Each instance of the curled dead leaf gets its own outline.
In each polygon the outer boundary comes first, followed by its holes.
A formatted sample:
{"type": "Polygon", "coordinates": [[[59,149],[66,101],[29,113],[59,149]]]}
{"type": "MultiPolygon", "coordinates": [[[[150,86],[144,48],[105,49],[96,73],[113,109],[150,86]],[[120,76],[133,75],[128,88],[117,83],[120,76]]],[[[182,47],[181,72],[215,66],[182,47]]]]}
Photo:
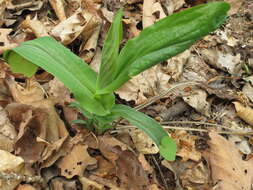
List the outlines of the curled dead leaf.
{"type": "Polygon", "coordinates": [[[253,109],[251,107],[242,105],[240,102],[233,102],[234,106],[235,104],[236,114],[247,123],[251,125],[253,128],[253,109]]]}
{"type": "Polygon", "coordinates": [[[49,1],[57,16],[60,20],[60,21],[64,21],[66,18],[64,7],[64,1],[60,0],[49,0],[49,1]]]}

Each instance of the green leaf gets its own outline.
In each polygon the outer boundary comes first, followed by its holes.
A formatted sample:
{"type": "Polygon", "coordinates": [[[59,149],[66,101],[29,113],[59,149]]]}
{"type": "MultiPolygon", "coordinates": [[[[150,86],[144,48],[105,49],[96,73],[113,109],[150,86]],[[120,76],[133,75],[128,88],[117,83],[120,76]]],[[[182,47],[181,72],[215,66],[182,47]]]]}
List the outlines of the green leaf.
{"type": "Polygon", "coordinates": [[[153,25],[144,29],[140,34],[140,35],[128,41],[120,53],[117,61],[119,65],[113,82],[103,89],[97,92],[97,94],[103,94],[111,92],[115,90],[121,86],[132,77],[149,68],[160,62],[165,60],[182,52],[191,46],[195,42],[204,36],[218,28],[226,19],[226,14],[230,7],[228,3],[222,2],[214,2],[212,3],[204,4],[190,8],[167,17],[157,22],[153,25]]]}
{"type": "Polygon", "coordinates": [[[134,109],[127,106],[123,105],[116,104],[112,109],[112,114],[118,116],[122,117],[126,119],[133,125],[137,127],[146,133],[157,145],[160,149],[160,153],[165,159],[170,160],[175,160],[176,152],[176,143],[169,137],[167,133],[158,122],[157,122],[143,113],[139,112],[134,109]]]}
{"type": "Polygon", "coordinates": [[[103,46],[102,55],[102,61],[100,67],[99,73],[98,75],[97,88],[100,89],[106,86],[111,83],[114,79],[116,73],[117,65],[117,58],[118,58],[120,42],[121,42],[123,34],[122,21],[121,22],[122,16],[122,10],[119,10],[115,16],[112,24],[107,35],[103,46]]]}
{"type": "Polygon", "coordinates": [[[52,38],[50,37],[42,37],[34,40],[25,42],[21,44],[21,46],[14,48],[8,53],[5,56],[5,58],[11,66],[14,60],[14,63],[18,53],[18,55],[32,64],[36,65],[41,67],[47,71],[52,74],[65,84],[73,93],[76,99],[80,104],[83,107],[89,112],[94,113],[98,115],[106,115],[110,113],[110,109],[114,104],[114,96],[112,93],[107,95],[101,96],[106,98],[102,100],[106,103],[105,104],[94,98],[95,89],[96,85],[97,75],[87,64],[69,50],[52,38]]]}
{"type": "Polygon", "coordinates": [[[9,56],[10,68],[13,73],[21,73],[25,75],[27,77],[32,77],[36,72],[38,67],[17,54],[9,51],[7,51],[4,56],[9,56]]]}

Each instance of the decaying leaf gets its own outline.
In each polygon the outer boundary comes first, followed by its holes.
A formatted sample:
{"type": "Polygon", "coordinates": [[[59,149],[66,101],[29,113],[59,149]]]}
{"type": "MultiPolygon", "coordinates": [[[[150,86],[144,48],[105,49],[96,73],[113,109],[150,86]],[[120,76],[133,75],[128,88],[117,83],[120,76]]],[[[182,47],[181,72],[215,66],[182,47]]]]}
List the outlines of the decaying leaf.
{"type": "Polygon", "coordinates": [[[166,8],[168,15],[170,15],[176,10],[177,10],[183,6],[185,2],[185,0],[163,0],[161,1],[163,6],[166,8]]]}
{"type": "Polygon", "coordinates": [[[210,150],[206,151],[204,156],[209,162],[212,171],[212,175],[213,183],[218,185],[216,187],[221,190],[251,190],[252,188],[253,170],[252,172],[253,159],[246,161],[242,160],[242,156],[239,152],[235,145],[227,140],[223,137],[214,132],[208,133],[211,138],[209,142],[210,150]]]}
{"type": "MultiPolygon", "coordinates": [[[[4,175],[4,173],[9,174],[7,173],[12,173],[23,174],[24,172],[24,160],[20,157],[18,157],[6,151],[2,150],[0,150],[0,159],[1,157],[0,164],[0,171],[1,175],[4,175]]],[[[13,190],[21,181],[21,179],[5,179],[0,177],[0,189],[5,190],[13,190]]]]}
{"type": "Polygon", "coordinates": [[[0,28],[0,55],[5,51],[12,48],[16,47],[19,44],[15,43],[11,42],[11,41],[8,35],[10,34],[11,31],[12,33],[12,29],[2,28],[0,28]]]}
{"type": "Polygon", "coordinates": [[[129,132],[130,135],[133,141],[136,148],[140,153],[145,154],[157,154],[159,151],[159,149],[149,137],[142,131],[138,129],[131,129],[129,132]]]}
{"type": "Polygon", "coordinates": [[[243,2],[244,1],[232,0],[226,0],[226,2],[230,3],[231,7],[231,9],[229,11],[229,15],[232,15],[237,13],[243,2]]]}
{"type": "Polygon", "coordinates": [[[253,109],[251,107],[242,105],[240,102],[233,102],[234,106],[235,104],[236,113],[239,117],[252,126],[253,126],[253,109]]]}
{"type": "Polygon", "coordinates": [[[96,159],[95,159],[91,157],[90,156],[87,151],[88,146],[86,145],[84,145],[78,144],[74,146],[70,153],[61,159],[57,164],[57,165],[61,170],[61,175],[64,176],[69,179],[76,175],[81,176],[82,176],[83,173],[87,166],[96,164],[97,163],[96,159]]]}
{"type": "Polygon", "coordinates": [[[26,19],[22,22],[21,27],[24,29],[28,29],[32,31],[37,38],[39,37],[48,36],[49,36],[49,35],[46,28],[45,27],[42,22],[38,20],[37,16],[32,19],[31,20],[31,15],[26,16],[26,19]]]}
{"type": "Polygon", "coordinates": [[[120,181],[120,186],[127,189],[136,190],[145,190],[148,188],[149,184],[148,176],[147,175],[138,159],[131,151],[127,150],[121,152],[118,159],[116,161],[116,168],[117,176],[119,177],[120,181]]]}
{"type": "Polygon", "coordinates": [[[207,95],[208,94],[204,91],[200,89],[197,89],[193,91],[189,96],[183,97],[183,100],[197,111],[202,114],[206,116],[209,116],[210,103],[206,101],[207,95]]]}
{"type": "Polygon", "coordinates": [[[13,11],[13,13],[11,14],[17,15],[21,15],[23,11],[28,10],[33,11],[40,10],[42,7],[44,3],[43,0],[31,0],[27,1],[8,1],[7,5],[7,9],[13,11]]]}
{"type": "Polygon", "coordinates": [[[196,164],[192,167],[191,168],[187,168],[180,177],[181,182],[183,187],[187,189],[204,189],[205,186],[208,186],[209,179],[209,175],[208,168],[202,163],[204,162],[199,162],[201,163],[196,164]]]}
{"type": "MultiPolygon", "coordinates": [[[[51,33],[55,38],[61,40],[59,41],[65,45],[66,45],[70,43],[76,39],[79,35],[85,31],[86,33],[87,34],[91,34],[91,33],[95,27],[96,28],[99,22],[98,18],[96,17],[92,14],[87,11],[83,11],[83,12],[78,11],[70,17],[65,20],[61,22],[56,26],[55,26],[51,32],[51,33]]],[[[91,35],[87,35],[86,37],[87,38],[91,35]]]]}
{"type": "Polygon", "coordinates": [[[89,179],[85,177],[79,177],[79,179],[83,187],[83,189],[88,189],[86,190],[90,189],[99,190],[103,190],[104,188],[104,186],[100,184],[99,184],[96,182],[89,179]]]}
{"type": "Polygon", "coordinates": [[[64,1],[62,0],[49,0],[49,1],[55,12],[57,16],[60,20],[60,21],[64,21],[66,18],[64,7],[64,1]]]}
{"type": "Polygon", "coordinates": [[[111,162],[107,160],[103,157],[101,156],[97,156],[96,159],[98,164],[98,168],[92,171],[94,175],[96,175],[102,177],[106,177],[111,175],[115,175],[115,168],[112,162],[111,162]]]}
{"type": "Polygon", "coordinates": [[[230,53],[224,53],[220,51],[213,49],[203,49],[201,52],[202,55],[205,60],[211,65],[215,67],[223,70],[229,73],[234,75],[238,75],[241,68],[241,58],[240,54],[235,55],[235,56],[230,53]]]}
{"type": "Polygon", "coordinates": [[[229,141],[235,144],[238,149],[244,154],[248,154],[247,155],[251,153],[251,149],[249,144],[247,140],[242,138],[242,137],[237,136],[233,135],[230,135],[228,138],[229,141]]]}
{"type": "Polygon", "coordinates": [[[14,126],[11,124],[7,116],[6,110],[4,110],[0,105],[0,149],[3,150],[10,152],[12,152],[14,150],[14,146],[15,138],[17,137],[17,133],[14,126]]]}
{"type": "Polygon", "coordinates": [[[163,71],[162,67],[161,65],[157,65],[145,71],[134,77],[115,92],[122,98],[128,101],[134,100],[137,105],[143,103],[150,97],[157,95],[163,91],[164,91],[170,87],[169,82],[169,81],[171,77],[163,71]]]}
{"type": "Polygon", "coordinates": [[[113,163],[118,159],[119,155],[119,153],[123,150],[127,150],[128,148],[128,146],[115,138],[110,136],[102,136],[98,138],[99,142],[99,149],[104,157],[106,158],[113,163]]]}
{"type": "Polygon", "coordinates": [[[172,134],[173,139],[175,139],[177,144],[177,156],[179,156],[181,157],[183,161],[192,160],[197,162],[198,161],[201,159],[201,153],[196,150],[195,147],[195,141],[197,138],[197,136],[194,136],[189,134],[185,131],[180,131],[182,130],[178,131],[177,131],[172,134]]]}
{"type": "Polygon", "coordinates": [[[17,188],[16,190],[36,190],[35,187],[32,186],[28,184],[21,184],[23,185],[20,184],[17,188]]]}

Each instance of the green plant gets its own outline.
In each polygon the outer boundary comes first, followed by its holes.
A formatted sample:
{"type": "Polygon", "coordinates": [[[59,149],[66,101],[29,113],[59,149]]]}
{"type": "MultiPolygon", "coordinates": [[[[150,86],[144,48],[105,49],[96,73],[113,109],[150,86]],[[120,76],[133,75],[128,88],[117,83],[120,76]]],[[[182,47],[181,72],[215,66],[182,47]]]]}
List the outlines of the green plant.
{"type": "Polygon", "coordinates": [[[158,63],[178,54],[191,46],[194,42],[210,32],[213,31],[223,23],[226,18],[226,13],[229,9],[229,4],[222,2],[216,2],[194,7],[172,15],[163,19],[142,31],[139,36],[128,41],[120,52],[120,44],[123,35],[122,28],[122,10],[118,11],[110,28],[104,43],[102,54],[102,59],[99,74],[92,70],[88,65],[62,45],[52,38],[48,37],[44,37],[22,43],[19,47],[13,48],[12,50],[5,52],[4,56],[11,68],[13,72],[22,73],[30,78],[37,70],[37,66],[41,67],[62,81],[71,91],[74,95],[77,102],[73,105],[78,107],[88,120],[84,122],[90,126],[96,126],[96,129],[101,132],[108,128],[115,119],[122,117],[126,119],[132,124],[138,127],[151,137],[154,142],[159,146],[161,155],[168,160],[175,160],[176,146],[174,141],[168,136],[166,131],[156,121],[142,113],[124,105],[119,105],[115,104],[115,97],[113,92],[134,76],[158,63]]]}

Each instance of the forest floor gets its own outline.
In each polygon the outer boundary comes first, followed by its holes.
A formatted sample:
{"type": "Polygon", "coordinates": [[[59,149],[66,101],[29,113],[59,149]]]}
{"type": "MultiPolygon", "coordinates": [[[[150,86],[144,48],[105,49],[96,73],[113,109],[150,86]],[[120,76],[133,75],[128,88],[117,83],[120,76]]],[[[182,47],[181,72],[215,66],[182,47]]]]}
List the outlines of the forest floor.
{"type": "MultiPolygon", "coordinates": [[[[232,4],[228,19],[220,28],[196,43],[188,50],[136,76],[117,91],[117,102],[135,107],[160,122],[177,144],[177,159],[171,162],[162,159],[157,148],[145,134],[123,120],[116,126],[102,135],[98,135],[88,130],[83,126],[70,122],[83,116],[75,109],[68,106],[74,101],[73,96],[63,84],[44,70],[39,69],[35,76],[28,79],[19,74],[11,72],[7,63],[0,57],[0,190],[38,190],[42,189],[63,190],[102,190],[106,189],[157,190],[252,190],[253,176],[253,74],[253,0],[224,0],[232,4]]],[[[171,14],[199,4],[206,3],[207,0],[23,0],[0,0],[0,56],[7,50],[17,46],[22,42],[45,36],[52,36],[89,64],[96,71],[100,63],[101,51],[106,34],[116,11],[123,7],[124,42],[138,35],[142,29],[171,14]]]]}

